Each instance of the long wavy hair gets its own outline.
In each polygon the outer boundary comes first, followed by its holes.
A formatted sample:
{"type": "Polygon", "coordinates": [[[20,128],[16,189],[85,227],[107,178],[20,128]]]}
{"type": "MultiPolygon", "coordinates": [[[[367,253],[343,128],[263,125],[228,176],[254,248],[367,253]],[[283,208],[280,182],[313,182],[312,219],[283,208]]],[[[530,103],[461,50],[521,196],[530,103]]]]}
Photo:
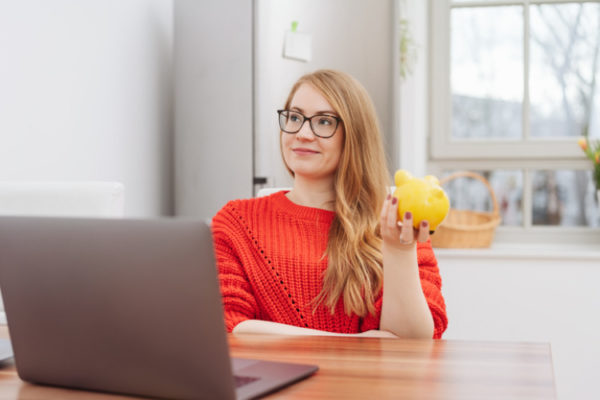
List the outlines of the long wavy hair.
{"type": "MultiPolygon", "coordinates": [[[[289,109],[293,96],[301,85],[310,84],[321,93],[341,118],[345,132],[341,157],[334,177],[335,205],[335,216],[330,228],[328,244],[324,256],[328,257],[328,266],[324,273],[323,288],[315,300],[317,306],[322,303],[333,313],[338,302],[342,297],[345,313],[349,315],[353,313],[363,317],[375,311],[374,299],[382,288],[383,272],[379,216],[389,185],[389,175],[380,130],[372,100],[362,85],[348,74],[333,70],[318,70],[300,78],[293,86],[285,104],[285,109],[289,109]]],[[[293,177],[295,173],[286,165],[293,177]]]]}

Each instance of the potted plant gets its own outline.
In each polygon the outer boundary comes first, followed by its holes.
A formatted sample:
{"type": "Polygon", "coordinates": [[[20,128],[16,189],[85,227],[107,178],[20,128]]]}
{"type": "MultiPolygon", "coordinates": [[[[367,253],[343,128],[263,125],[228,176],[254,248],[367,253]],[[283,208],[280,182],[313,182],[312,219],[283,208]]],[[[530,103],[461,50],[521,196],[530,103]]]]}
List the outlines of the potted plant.
{"type": "Polygon", "coordinates": [[[593,163],[593,179],[596,190],[596,195],[599,205],[600,203],[600,141],[590,141],[587,137],[583,137],[578,140],[578,144],[584,152],[588,159],[590,159],[593,163]]]}

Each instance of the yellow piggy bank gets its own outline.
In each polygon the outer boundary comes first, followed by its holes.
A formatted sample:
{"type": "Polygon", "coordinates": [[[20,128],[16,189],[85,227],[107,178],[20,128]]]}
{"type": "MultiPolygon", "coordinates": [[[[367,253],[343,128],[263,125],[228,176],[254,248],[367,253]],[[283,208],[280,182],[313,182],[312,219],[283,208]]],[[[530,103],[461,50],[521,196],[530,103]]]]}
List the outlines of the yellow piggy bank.
{"type": "Polygon", "coordinates": [[[422,220],[427,220],[429,223],[430,232],[434,232],[438,226],[444,219],[448,213],[450,205],[448,197],[441,187],[437,178],[431,174],[422,178],[415,178],[407,170],[398,170],[395,174],[394,179],[396,188],[393,194],[398,200],[398,216],[399,220],[403,220],[405,212],[410,211],[413,215],[413,226],[417,229],[422,220]]]}

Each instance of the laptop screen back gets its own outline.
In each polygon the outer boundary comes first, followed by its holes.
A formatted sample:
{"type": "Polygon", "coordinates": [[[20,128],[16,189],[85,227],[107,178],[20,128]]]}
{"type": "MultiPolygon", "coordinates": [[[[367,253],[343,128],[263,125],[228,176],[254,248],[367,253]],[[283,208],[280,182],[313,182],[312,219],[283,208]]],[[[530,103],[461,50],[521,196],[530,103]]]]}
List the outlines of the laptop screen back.
{"type": "Polygon", "coordinates": [[[18,373],[22,379],[30,382],[156,397],[179,398],[235,398],[210,229],[204,222],[174,219],[154,220],[104,220],[2,217],[0,221],[0,281],[18,373]]]}

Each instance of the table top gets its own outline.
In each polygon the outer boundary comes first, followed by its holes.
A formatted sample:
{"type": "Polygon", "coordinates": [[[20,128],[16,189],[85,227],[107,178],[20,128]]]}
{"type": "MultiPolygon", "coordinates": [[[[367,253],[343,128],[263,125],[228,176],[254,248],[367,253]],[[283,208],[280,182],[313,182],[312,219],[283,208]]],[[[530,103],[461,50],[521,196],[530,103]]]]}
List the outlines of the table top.
{"type": "Polygon", "coordinates": [[[236,357],[255,358],[313,364],[319,365],[320,369],[314,376],[272,396],[299,399],[351,398],[454,399],[490,399],[494,398],[513,399],[555,399],[554,379],[550,346],[542,343],[512,343],[430,340],[414,340],[332,337],[278,337],[244,335],[240,336],[230,336],[229,341],[232,352],[236,357]]]}
{"type": "MultiPolygon", "coordinates": [[[[228,337],[232,356],[237,357],[314,364],[319,365],[319,371],[311,377],[273,394],[267,398],[308,399],[359,398],[396,399],[491,399],[495,398],[512,399],[552,399],[556,397],[550,345],[545,343],[451,341],[441,340],[412,340],[380,338],[260,335],[247,334],[228,337]]],[[[0,399],[132,399],[129,397],[33,385],[19,380],[13,363],[0,367],[0,399]]],[[[8,337],[6,327],[0,327],[0,337],[8,337]]]]}

